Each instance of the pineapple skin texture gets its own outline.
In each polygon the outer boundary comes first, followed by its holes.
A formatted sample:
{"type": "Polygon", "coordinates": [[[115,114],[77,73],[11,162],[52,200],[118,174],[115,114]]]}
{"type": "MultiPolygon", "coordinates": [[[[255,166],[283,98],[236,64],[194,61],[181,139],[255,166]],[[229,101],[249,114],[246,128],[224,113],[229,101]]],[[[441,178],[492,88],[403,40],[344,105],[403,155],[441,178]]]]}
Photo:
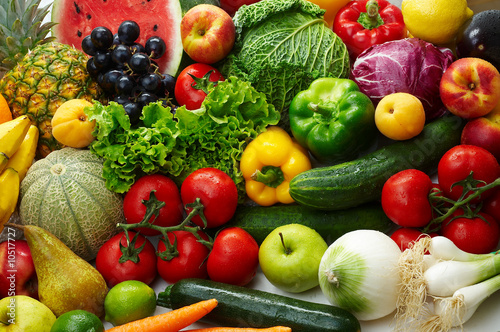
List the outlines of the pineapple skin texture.
{"type": "Polygon", "coordinates": [[[0,81],[0,91],[8,102],[14,118],[27,114],[32,122],[39,130],[39,138],[37,150],[37,158],[43,158],[53,151],[64,147],[52,136],[51,120],[58,107],[67,100],[79,98],[92,102],[94,100],[102,102],[106,102],[101,88],[89,75],[86,69],[87,55],[71,46],[56,42],[52,42],[34,47],[13,69],[6,73],[0,81]]]}

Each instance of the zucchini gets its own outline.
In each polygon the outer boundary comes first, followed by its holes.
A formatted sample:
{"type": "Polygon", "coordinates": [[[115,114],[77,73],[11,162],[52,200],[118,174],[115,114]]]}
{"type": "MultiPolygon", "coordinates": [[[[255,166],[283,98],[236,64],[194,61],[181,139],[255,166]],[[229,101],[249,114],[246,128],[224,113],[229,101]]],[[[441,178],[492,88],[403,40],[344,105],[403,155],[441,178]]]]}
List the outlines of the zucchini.
{"type": "Polygon", "coordinates": [[[465,123],[464,119],[451,115],[446,115],[426,125],[421,133],[413,139],[399,141],[383,147],[356,160],[330,166],[313,168],[297,175],[289,183],[289,191],[292,198],[298,203],[315,209],[330,210],[335,210],[351,208],[362,204],[380,199],[382,188],[386,180],[391,176],[402,170],[413,168],[431,174],[436,171],[439,161],[446,151],[459,144],[462,129],[465,123]]]}
{"type": "Polygon", "coordinates": [[[290,327],[295,332],[355,332],[360,331],[360,323],[354,315],[343,309],[331,305],[315,303],[240,286],[236,286],[204,279],[184,279],[166,287],[165,291],[158,293],[157,304],[166,308],[175,309],[201,301],[213,298],[217,299],[218,306],[205,316],[202,321],[221,326],[264,328],[278,325],[290,327]]]}
{"type": "Polygon", "coordinates": [[[372,229],[387,233],[393,230],[395,224],[386,216],[379,202],[370,202],[359,207],[335,211],[323,211],[296,204],[288,205],[278,205],[266,207],[260,206],[239,206],[236,211],[232,219],[222,227],[230,227],[234,226],[242,228],[248,232],[260,245],[267,235],[277,227],[292,223],[301,224],[309,227],[317,231],[324,239],[329,244],[333,243],[337,238],[350,231],[361,229],[372,229]]]}

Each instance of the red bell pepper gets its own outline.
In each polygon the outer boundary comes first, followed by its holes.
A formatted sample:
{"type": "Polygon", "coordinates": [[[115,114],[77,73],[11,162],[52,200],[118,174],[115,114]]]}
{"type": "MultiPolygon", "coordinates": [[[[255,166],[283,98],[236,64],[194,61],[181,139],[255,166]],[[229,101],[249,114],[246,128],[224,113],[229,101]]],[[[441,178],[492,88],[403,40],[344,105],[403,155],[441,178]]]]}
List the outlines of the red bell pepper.
{"type": "Polygon", "coordinates": [[[333,30],[343,41],[346,45],[351,57],[355,59],[362,51],[375,44],[380,44],[388,41],[406,38],[407,32],[401,9],[385,0],[354,0],[339,10],[335,18],[333,26],[333,30]]]}

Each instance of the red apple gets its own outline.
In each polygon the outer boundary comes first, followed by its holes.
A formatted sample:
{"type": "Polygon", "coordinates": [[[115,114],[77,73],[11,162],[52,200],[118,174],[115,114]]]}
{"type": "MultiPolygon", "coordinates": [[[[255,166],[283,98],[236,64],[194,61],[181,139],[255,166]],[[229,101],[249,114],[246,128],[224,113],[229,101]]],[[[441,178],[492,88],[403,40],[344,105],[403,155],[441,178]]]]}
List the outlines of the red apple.
{"type": "Polygon", "coordinates": [[[220,7],[226,11],[230,16],[234,16],[234,15],[239,8],[243,5],[249,5],[260,1],[258,0],[220,0],[220,7]]]}
{"type": "Polygon", "coordinates": [[[0,244],[0,296],[3,298],[8,296],[21,295],[29,296],[38,300],[38,283],[35,269],[29,246],[25,240],[8,240],[0,244]]]}
{"type": "Polygon", "coordinates": [[[181,21],[181,37],[184,50],[189,56],[193,60],[200,63],[212,64],[225,58],[232,49],[235,41],[235,28],[234,23],[230,15],[218,6],[207,4],[201,4],[193,7],[184,15],[181,21]]]}
{"type": "Polygon", "coordinates": [[[485,60],[478,58],[468,57],[470,58],[462,58],[454,62],[447,68],[442,77],[440,83],[440,95],[443,103],[451,113],[466,119],[470,119],[486,115],[497,105],[500,100],[500,73],[491,63],[485,60]]]}
{"type": "Polygon", "coordinates": [[[470,120],[465,126],[461,135],[461,143],[464,144],[479,146],[487,150],[493,154],[500,163],[500,101],[493,110],[485,116],[470,120]]]}

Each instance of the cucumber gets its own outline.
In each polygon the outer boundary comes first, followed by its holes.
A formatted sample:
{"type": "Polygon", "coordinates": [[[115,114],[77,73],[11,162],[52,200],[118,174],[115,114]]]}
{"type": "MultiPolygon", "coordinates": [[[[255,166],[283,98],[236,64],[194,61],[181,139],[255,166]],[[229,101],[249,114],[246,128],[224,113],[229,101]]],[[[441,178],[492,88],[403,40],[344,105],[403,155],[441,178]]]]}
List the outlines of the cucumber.
{"type": "Polygon", "coordinates": [[[330,166],[313,168],[297,175],[289,183],[289,191],[292,198],[298,203],[315,209],[330,210],[348,209],[362,204],[380,199],[382,188],[386,180],[391,176],[402,170],[413,168],[431,174],[435,172],[439,161],[446,151],[459,144],[462,129],[465,123],[464,119],[451,115],[446,115],[426,125],[421,133],[414,138],[404,141],[399,141],[383,147],[356,160],[330,166]]]}
{"type": "Polygon", "coordinates": [[[240,286],[236,286],[204,279],[184,279],[166,287],[165,291],[158,293],[157,304],[166,308],[175,309],[201,301],[215,298],[218,302],[218,306],[205,316],[202,321],[221,326],[234,327],[245,327],[262,328],[280,325],[289,327],[295,332],[360,332],[360,324],[355,316],[343,309],[330,305],[315,303],[240,286]]]}
{"type": "Polygon", "coordinates": [[[337,238],[350,231],[361,229],[369,229],[378,230],[387,234],[394,229],[394,225],[383,211],[379,202],[370,202],[359,207],[349,209],[334,211],[325,211],[313,209],[297,204],[287,205],[278,205],[266,207],[260,206],[239,206],[236,211],[233,217],[224,227],[230,227],[234,226],[242,228],[248,232],[260,245],[267,235],[276,228],[283,225],[294,223],[305,225],[317,231],[324,239],[329,244],[333,243],[337,238]]]}

